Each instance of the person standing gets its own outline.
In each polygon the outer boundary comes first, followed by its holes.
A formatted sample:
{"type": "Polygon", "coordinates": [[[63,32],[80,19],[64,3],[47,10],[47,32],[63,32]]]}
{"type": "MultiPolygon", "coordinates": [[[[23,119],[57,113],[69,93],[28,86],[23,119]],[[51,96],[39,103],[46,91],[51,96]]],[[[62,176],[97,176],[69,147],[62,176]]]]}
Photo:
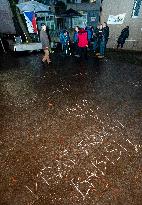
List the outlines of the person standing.
{"type": "Polygon", "coordinates": [[[91,47],[91,43],[93,35],[93,28],[90,24],[90,26],[88,26],[84,29],[87,31],[88,37],[88,46],[90,50],[91,47]]]}
{"type": "Polygon", "coordinates": [[[84,28],[83,28],[79,30],[78,35],[78,44],[80,56],[82,60],[87,59],[87,53],[88,41],[88,37],[87,33],[84,28]]]}
{"type": "Polygon", "coordinates": [[[79,55],[78,46],[78,33],[80,29],[79,26],[76,26],[75,29],[73,36],[73,45],[74,55],[77,56],[79,55]]]}
{"type": "Polygon", "coordinates": [[[95,54],[98,47],[99,47],[98,42],[99,44],[99,31],[100,25],[96,25],[98,26],[94,29],[93,36],[93,50],[95,54]]]}
{"type": "Polygon", "coordinates": [[[63,55],[66,55],[64,56],[69,55],[70,55],[69,50],[70,49],[69,45],[70,41],[70,37],[68,31],[67,30],[63,30],[63,32],[61,32],[59,38],[60,38],[60,42],[62,46],[63,55]]]}
{"type": "Polygon", "coordinates": [[[129,26],[126,26],[121,32],[121,33],[117,41],[118,45],[117,43],[117,50],[121,45],[121,48],[123,48],[123,44],[124,46],[126,40],[129,36],[129,26]]]}
{"type": "Polygon", "coordinates": [[[106,46],[109,38],[109,28],[106,22],[104,22],[103,25],[103,29],[105,41],[105,48],[106,50],[106,46]]]}
{"type": "Polygon", "coordinates": [[[107,41],[108,43],[109,33],[109,27],[108,27],[106,22],[104,22],[102,26],[101,24],[100,31],[100,54],[97,56],[100,58],[104,58],[106,49],[107,41]]]}
{"type": "Polygon", "coordinates": [[[44,24],[42,24],[40,34],[40,39],[42,46],[43,51],[44,49],[44,55],[42,61],[42,62],[46,62],[47,60],[48,65],[51,61],[49,55],[50,45],[48,36],[46,32],[46,25],[44,24]]]}
{"type": "Polygon", "coordinates": [[[103,58],[104,57],[105,49],[105,37],[104,33],[103,26],[104,25],[100,24],[98,37],[98,41],[99,53],[95,54],[99,57],[97,58],[103,58]]]}

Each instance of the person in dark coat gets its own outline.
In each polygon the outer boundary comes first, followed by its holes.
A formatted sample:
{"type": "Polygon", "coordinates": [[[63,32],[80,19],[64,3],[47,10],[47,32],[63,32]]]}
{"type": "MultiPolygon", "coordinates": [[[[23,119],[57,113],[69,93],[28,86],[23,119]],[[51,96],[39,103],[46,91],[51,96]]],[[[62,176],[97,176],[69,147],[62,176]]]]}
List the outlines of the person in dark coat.
{"type": "Polygon", "coordinates": [[[94,29],[93,36],[93,51],[96,52],[96,50],[99,46],[99,31],[100,25],[99,25],[94,29]]]}
{"type": "Polygon", "coordinates": [[[104,22],[103,25],[103,29],[105,41],[105,49],[109,38],[109,28],[106,22],[104,22]]]}
{"type": "Polygon", "coordinates": [[[99,41],[98,39],[99,49],[99,53],[95,54],[98,55],[98,58],[104,58],[105,55],[106,45],[108,41],[109,35],[109,27],[108,27],[106,22],[105,21],[103,25],[101,24],[99,28],[99,35],[98,37],[99,41]]]}
{"type": "Polygon", "coordinates": [[[78,33],[80,29],[79,26],[76,26],[75,29],[73,36],[73,44],[74,52],[75,56],[78,56],[79,55],[78,46],[78,33]]]}
{"type": "Polygon", "coordinates": [[[94,51],[95,53],[97,49],[98,52],[96,54],[96,56],[101,57],[99,58],[104,57],[105,43],[104,33],[103,26],[101,23],[100,26],[99,24],[95,30],[94,31],[94,35],[93,33],[94,44],[93,49],[94,47],[94,51]]]}
{"type": "Polygon", "coordinates": [[[48,36],[46,32],[46,25],[44,24],[42,24],[40,34],[40,40],[42,45],[42,49],[43,49],[45,54],[44,55],[42,60],[43,62],[47,61],[48,65],[51,61],[49,55],[50,45],[48,36]]]}
{"type": "Polygon", "coordinates": [[[117,50],[121,45],[121,48],[123,48],[123,44],[124,46],[126,40],[129,36],[129,26],[127,26],[122,30],[117,42],[118,43],[117,46],[117,50]]]}
{"type": "Polygon", "coordinates": [[[98,53],[98,57],[101,58],[103,58],[105,53],[105,32],[103,28],[103,27],[102,23],[100,26],[99,33],[99,49],[100,47],[99,51],[101,52],[98,53]]]}
{"type": "Polygon", "coordinates": [[[106,46],[108,41],[109,35],[109,27],[108,27],[106,22],[104,22],[103,25],[100,25],[100,29],[99,32],[100,32],[99,36],[99,40],[100,50],[98,51],[100,51],[98,55],[99,58],[103,58],[105,56],[106,46]]]}

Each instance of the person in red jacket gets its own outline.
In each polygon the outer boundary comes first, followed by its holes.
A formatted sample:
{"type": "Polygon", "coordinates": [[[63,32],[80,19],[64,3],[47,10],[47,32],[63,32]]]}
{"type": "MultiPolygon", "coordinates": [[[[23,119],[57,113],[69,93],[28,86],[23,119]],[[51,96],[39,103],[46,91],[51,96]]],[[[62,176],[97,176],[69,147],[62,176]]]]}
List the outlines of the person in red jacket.
{"type": "Polygon", "coordinates": [[[78,44],[80,56],[82,59],[86,59],[87,57],[87,52],[88,42],[88,38],[87,31],[84,31],[86,30],[82,28],[82,29],[79,30],[78,35],[78,44]]]}

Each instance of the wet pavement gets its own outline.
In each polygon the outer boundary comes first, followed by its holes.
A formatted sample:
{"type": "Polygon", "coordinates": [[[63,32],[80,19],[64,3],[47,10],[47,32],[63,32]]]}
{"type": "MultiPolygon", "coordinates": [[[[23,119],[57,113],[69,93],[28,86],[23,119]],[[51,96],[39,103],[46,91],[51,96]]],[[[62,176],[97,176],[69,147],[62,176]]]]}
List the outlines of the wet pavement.
{"type": "Polygon", "coordinates": [[[142,202],[142,168],[141,153],[142,143],[141,139],[142,89],[142,67],[140,55],[137,62],[134,53],[120,53],[115,52],[108,52],[105,59],[99,60],[92,55],[84,62],[80,62],[79,58],[71,57],[63,58],[56,52],[52,57],[53,64],[47,65],[41,63],[41,53],[27,54],[14,56],[9,54],[0,56],[0,129],[1,133],[0,142],[0,205],[108,205],[140,205],[142,202]]]}

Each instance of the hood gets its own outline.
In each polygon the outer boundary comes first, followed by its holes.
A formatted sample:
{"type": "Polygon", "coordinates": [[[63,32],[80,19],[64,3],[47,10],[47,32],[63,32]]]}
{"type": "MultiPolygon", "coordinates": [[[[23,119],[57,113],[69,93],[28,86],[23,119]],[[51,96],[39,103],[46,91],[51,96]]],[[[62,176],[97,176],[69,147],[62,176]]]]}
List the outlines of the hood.
{"type": "Polygon", "coordinates": [[[79,33],[85,33],[86,32],[84,28],[81,28],[79,31],[79,33]]]}

